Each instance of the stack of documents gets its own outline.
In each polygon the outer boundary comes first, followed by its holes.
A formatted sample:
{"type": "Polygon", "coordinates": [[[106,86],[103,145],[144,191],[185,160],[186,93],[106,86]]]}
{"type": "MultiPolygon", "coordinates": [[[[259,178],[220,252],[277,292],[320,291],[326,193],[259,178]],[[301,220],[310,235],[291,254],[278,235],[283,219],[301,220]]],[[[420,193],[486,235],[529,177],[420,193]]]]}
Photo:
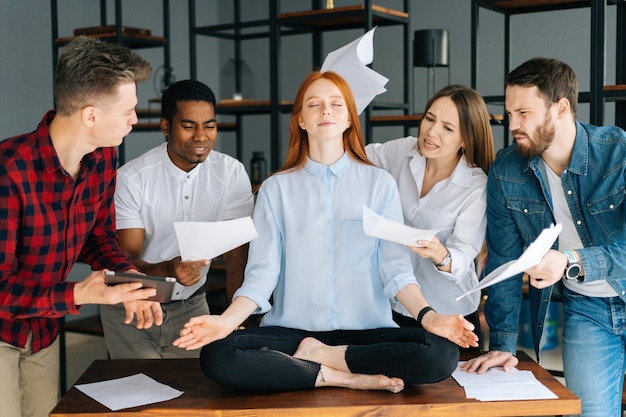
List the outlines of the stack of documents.
{"type": "Polygon", "coordinates": [[[483,374],[469,373],[461,370],[460,367],[463,362],[459,362],[457,369],[453,372],[452,376],[464,389],[467,398],[474,398],[480,401],[530,400],[537,399],[557,399],[558,397],[536,379],[531,371],[522,371],[515,368],[509,371],[505,371],[500,367],[491,368],[483,374]]]}

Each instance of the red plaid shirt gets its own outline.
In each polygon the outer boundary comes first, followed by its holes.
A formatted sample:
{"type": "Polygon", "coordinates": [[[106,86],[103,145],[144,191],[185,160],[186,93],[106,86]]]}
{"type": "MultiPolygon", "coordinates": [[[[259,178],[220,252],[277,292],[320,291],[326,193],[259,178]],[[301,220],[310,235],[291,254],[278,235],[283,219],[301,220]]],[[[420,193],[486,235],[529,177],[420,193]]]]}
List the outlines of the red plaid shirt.
{"type": "Polygon", "coordinates": [[[0,340],[18,347],[24,347],[29,333],[33,334],[32,351],[36,352],[52,344],[58,334],[61,316],[78,313],[73,294],[75,282],[64,282],[80,254],[94,270],[108,269],[122,271],[133,267],[118,245],[115,230],[115,215],[113,202],[117,159],[115,148],[99,148],[82,158],[79,178],[75,181],[62,167],[50,138],[48,125],[56,115],[53,110],[44,116],[35,132],[0,141],[0,340]]]}

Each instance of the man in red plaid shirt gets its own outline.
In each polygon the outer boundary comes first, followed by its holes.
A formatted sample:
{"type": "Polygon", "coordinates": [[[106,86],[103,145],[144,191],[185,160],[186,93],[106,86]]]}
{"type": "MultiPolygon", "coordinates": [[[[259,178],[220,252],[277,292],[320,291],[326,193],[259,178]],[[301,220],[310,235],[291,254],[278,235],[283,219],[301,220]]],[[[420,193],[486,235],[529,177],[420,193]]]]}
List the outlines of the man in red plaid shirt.
{"type": "MultiPolygon", "coordinates": [[[[4,417],[47,416],[58,400],[59,382],[59,354],[57,338],[61,316],[78,313],[82,304],[110,304],[151,297],[155,289],[140,289],[140,283],[106,286],[103,269],[119,271],[136,270],[120,249],[116,240],[113,198],[115,186],[117,158],[115,149],[136,123],[136,82],[149,79],[151,71],[150,65],[136,53],[127,48],[93,39],[80,37],[65,46],[60,56],[54,82],[57,107],[45,115],[35,131],[0,141],[0,408],[4,417]],[[80,282],[67,282],[66,278],[79,256],[95,270],[80,282]]],[[[155,319],[147,323],[140,311],[136,311],[141,326],[159,325],[162,319],[158,303],[151,303],[155,319]]]]}

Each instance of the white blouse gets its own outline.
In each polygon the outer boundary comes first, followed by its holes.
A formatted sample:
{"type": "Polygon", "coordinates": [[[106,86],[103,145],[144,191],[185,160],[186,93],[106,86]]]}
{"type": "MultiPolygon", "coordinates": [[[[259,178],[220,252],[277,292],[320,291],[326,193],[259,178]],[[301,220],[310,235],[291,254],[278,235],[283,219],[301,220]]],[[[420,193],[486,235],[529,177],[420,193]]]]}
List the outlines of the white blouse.
{"type": "MultiPolygon", "coordinates": [[[[465,292],[478,282],[474,260],[481,248],[485,238],[486,224],[486,192],[487,176],[481,168],[468,166],[464,155],[459,161],[451,176],[435,184],[425,197],[419,198],[425,171],[426,159],[417,152],[417,140],[414,136],[389,141],[382,144],[378,143],[366,145],[367,154],[371,161],[391,173],[397,182],[401,199],[405,224],[422,229],[441,229],[437,235],[440,240],[449,250],[452,258],[452,269],[450,273],[438,270],[430,259],[425,259],[410,250],[411,258],[415,276],[425,297],[433,308],[439,313],[467,315],[477,310],[480,299],[480,292],[475,292],[456,302],[456,298],[465,292]]],[[[401,305],[395,304],[394,310],[408,316],[411,316],[401,305]]]]}

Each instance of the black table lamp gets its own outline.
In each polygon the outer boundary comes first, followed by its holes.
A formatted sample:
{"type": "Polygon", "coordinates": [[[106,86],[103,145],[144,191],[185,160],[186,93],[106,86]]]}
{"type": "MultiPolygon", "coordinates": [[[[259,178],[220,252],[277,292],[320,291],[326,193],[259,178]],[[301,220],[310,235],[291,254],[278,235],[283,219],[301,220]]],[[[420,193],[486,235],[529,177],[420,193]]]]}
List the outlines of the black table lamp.
{"type": "Polygon", "coordinates": [[[428,81],[427,90],[428,100],[435,92],[435,67],[444,67],[448,68],[448,84],[450,84],[449,61],[449,51],[448,30],[442,29],[427,29],[423,30],[418,30],[414,32],[413,54],[413,67],[424,67],[428,68],[428,81]]]}

